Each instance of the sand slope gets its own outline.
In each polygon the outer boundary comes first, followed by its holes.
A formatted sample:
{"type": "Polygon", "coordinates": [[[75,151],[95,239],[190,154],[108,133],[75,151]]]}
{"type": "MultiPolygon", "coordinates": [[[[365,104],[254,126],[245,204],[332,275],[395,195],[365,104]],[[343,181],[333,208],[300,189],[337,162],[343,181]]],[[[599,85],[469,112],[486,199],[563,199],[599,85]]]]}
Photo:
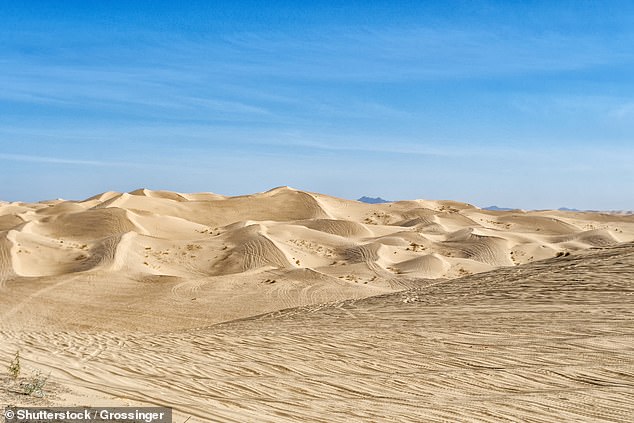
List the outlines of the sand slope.
{"type": "Polygon", "coordinates": [[[51,201],[39,203],[0,203],[0,313],[5,327],[66,329],[73,328],[156,330],[157,324],[165,330],[193,328],[290,307],[366,297],[424,284],[427,279],[451,279],[507,266],[513,266],[597,247],[605,247],[634,239],[634,216],[553,211],[531,212],[490,212],[460,202],[419,200],[373,205],[282,187],[261,193],[231,198],[213,194],[187,194],[141,189],[128,193],[106,192],[82,201],[51,201]]]}
{"type": "MultiPolygon", "coordinates": [[[[22,348],[25,363],[52,371],[54,395],[47,402],[61,404],[168,404],[176,409],[176,422],[240,422],[247,421],[270,422],[435,422],[458,421],[481,422],[521,421],[542,422],[562,421],[615,422],[632,421],[634,388],[634,243],[515,267],[508,267],[460,279],[429,281],[415,289],[358,300],[343,301],[329,305],[301,307],[203,329],[157,333],[73,331],[0,331],[0,358],[7,360],[16,348],[22,348]]],[[[294,279],[316,281],[326,277],[314,270],[291,270],[294,279]]],[[[15,401],[9,394],[0,392],[0,400],[15,401]]]]}
{"type": "Polygon", "coordinates": [[[460,202],[419,200],[372,205],[281,187],[262,193],[232,198],[208,193],[188,194],[142,189],[128,193],[106,192],[82,201],[57,200],[38,203],[0,203],[0,363],[7,364],[17,349],[21,351],[25,373],[34,367],[52,375],[46,399],[16,395],[5,373],[0,373],[0,402],[22,405],[167,405],[175,408],[177,422],[257,422],[628,421],[634,412],[634,216],[595,213],[487,211],[460,202]]]}

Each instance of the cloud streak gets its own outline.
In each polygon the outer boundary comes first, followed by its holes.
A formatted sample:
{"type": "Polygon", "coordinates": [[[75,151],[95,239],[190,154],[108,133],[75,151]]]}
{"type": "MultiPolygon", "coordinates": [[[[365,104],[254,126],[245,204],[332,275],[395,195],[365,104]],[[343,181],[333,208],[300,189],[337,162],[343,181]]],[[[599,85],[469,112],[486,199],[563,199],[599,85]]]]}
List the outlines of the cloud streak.
{"type": "MultiPolygon", "coordinates": [[[[234,50],[249,58],[249,67],[241,67],[234,63],[233,70],[263,73],[273,77],[278,76],[299,78],[383,81],[474,78],[541,72],[555,72],[595,67],[616,62],[631,62],[634,55],[627,47],[633,40],[630,34],[622,35],[616,39],[599,36],[547,33],[538,35],[508,30],[466,30],[448,27],[438,28],[351,30],[332,31],[326,34],[309,34],[303,37],[292,37],[285,34],[238,34],[226,39],[234,50]]],[[[205,47],[192,45],[190,50],[203,54],[205,47]]]]}
{"type": "MultiPolygon", "coordinates": [[[[99,100],[105,103],[116,102],[155,107],[190,107],[195,104],[185,102],[192,92],[201,92],[210,98],[212,109],[225,106],[233,113],[261,113],[264,107],[255,103],[247,91],[240,101],[235,98],[224,99],[216,93],[223,90],[223,84],[231,84],[256,91],[260,81],[266,80],[293,85],[305,81],[326,80],[375,83],[383,82],[443,80],[500,77],[522,74],[571,71],[618,63],[633,63],[634,53],[628,48],[634,40],[630,34],[608,39],[598,35],[529,34],[518,31],[467,30],[448,28],[383,29],[342,29],[326,33],[310,32],[298,35],[281,32],[276,34],[238,33],[221,37],[170,37],[149,33],[117,49],[103,42],[88,46],[85,40],[69,42],[64,50],[77,53],[64,55],[38,50],[36,54],[14,53],[5,59],[2,82],[5,99],[14,99],[21,93],[23,100],[44,101],[74,101],[99,100]],[[120,58],[106,63],[104,58],[113,56],[120,58]]],[[[51,43],[34,36],[39,41],[51,43]]]]}
{"type": "Polygon", "coordinates": [[[9,161],[49,164],[72,165],[90,166],[109,167],[142,167],[146,165],[139,163],[108,161],[73,159],[62,157],[53,157],[32,155],[20,154],[10,154],[0,153],[0,160],[9,161]]]}

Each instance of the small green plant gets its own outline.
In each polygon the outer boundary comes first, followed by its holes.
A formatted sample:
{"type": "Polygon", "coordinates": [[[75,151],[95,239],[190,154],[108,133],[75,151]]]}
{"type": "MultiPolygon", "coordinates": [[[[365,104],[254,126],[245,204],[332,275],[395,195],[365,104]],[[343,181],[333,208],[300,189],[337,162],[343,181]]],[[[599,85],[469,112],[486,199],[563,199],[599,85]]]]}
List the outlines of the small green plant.
{"type": "Polygon", "coordinates": [[[8,370],[10,376],[15,382],[19,376],[21,371],[20,356],[19,351],[17,351],[14,358],[9,365],[8,370]]]}
{"type": "Polygon", "coordinates": [[[49,376],[45,376],[38,370],[28,379],[20,383],[20,387],[23,394],[31,396],[44,397],[44,388],[48,380],[49,376]]]}

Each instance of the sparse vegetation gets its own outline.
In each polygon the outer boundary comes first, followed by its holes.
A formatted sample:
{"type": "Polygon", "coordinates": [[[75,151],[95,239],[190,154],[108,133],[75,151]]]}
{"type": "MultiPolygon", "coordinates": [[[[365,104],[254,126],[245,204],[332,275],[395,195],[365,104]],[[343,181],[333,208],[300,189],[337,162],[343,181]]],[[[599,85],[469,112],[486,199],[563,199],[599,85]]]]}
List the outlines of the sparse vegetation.
{"type": "Polygon", "coordinates": [[[19,351],[17,351],[14,357],[14,358],[9,365],[8,370],[10,377],[15,381],[19,377],[21,370],[20,355],[19,351]]]}
{"type": "Polygon", "coordinates": [[[365,217],[362,223],[376,225],[382,224],[380,225],[389,225],[391,222],[391,216],[388,214],[384,212],[378,211],[380,212],[373,212],[371,216],[365,217]]]}
{"type": "Polygon", "coordinates": [[[459,267],[457,270],[458,274],[460,277],[472,275],[472,272],[463,268],[464,267],[459,267]]]}
{"type": "Polygon", "coordinates": [[[31,395],[39,397],[45,396],[44,389],[50,375],[44,376],[40,371],[36,371],[31,377],[26,380],[21,382],[20,385],[21,393],[27,395],[31,395]]]}
{"type": "Polygon", "coordinates": [[[44,389],[48,380],[50,375],[44,376],[41,371],[37,370],[29,377],[23,380],[19,380],[22,373],[22,369],[20,352],[17,351],[13,359],[9,364],[8,369],[8,373],[14,384],[19,384],[17,389],[14,388],[14,392],[25,395],[40,397],[45,395],[44,389]]]}
{"type": "Polygon", "coordinates": [[[416,242],[411,242],[409,248],[407,249],[415,252],[422,251],[426,249],[426,247],[420,244],[414,243],[416,242]]]}

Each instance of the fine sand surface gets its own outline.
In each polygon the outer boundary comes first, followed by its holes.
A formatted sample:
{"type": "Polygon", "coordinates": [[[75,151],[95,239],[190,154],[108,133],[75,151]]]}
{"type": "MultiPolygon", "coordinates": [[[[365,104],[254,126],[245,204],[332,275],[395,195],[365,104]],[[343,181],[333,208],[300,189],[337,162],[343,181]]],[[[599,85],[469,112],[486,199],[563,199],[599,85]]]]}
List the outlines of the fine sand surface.
{"type": "Polygon", "coordinates": [[[21,350],[24,367],[51,372],[47,398],[35,399],[0,389],[0,402],[20,405],[30,403],[77,405],[157,404],[174,406],[178,421],[262,421],[266,422],[325,421],[628,421],[634,412],[634,225],[633,215],[559,212],[487,211],[460,202],[421,200],[372,205],[282,187],[260,194],[239,197],[140,190],[129,193],[105,193],[83,201],[54,201],[39,203],[0,203],[0,361],[5,368],[16,350],[21,350]]]}

